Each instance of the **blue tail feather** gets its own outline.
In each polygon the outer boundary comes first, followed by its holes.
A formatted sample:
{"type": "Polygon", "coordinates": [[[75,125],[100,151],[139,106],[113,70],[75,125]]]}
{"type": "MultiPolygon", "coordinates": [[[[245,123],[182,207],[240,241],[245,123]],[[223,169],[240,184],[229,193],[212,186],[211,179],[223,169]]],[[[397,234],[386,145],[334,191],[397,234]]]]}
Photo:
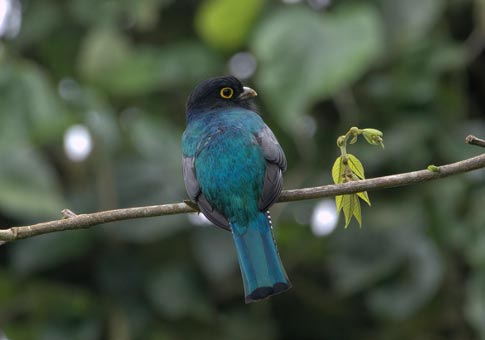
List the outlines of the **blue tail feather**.
{"type": "Polygon", "coordinates": [[[255,219],[249,221],[248,226],[242,226],[235,223],[231,223],[244,285],[245,295],[247,303],[267,298],[268,297],[285,291],[292,287],[288,279],[277,250],[269,217],[266,213],[260,212],[255,219]]]}

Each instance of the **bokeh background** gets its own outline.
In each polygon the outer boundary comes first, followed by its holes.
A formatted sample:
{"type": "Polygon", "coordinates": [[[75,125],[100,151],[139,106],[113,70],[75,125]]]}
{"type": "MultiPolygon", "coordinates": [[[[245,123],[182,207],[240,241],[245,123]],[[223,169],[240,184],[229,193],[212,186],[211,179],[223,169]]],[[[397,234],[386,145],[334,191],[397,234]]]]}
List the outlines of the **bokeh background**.
{"type": "MultiPolygon", "coordinates": [[[[348,149],[362,160],[368,177],[405,172],[464,159],[483,151],[463,143],[469,132],[485,138],[485,0],[283,0],[214,0],[194,1],[152,0],[0,0],[0,224],[3,228],[57,219],[63,207],[81,213],[117,208],[178,202],[186,198],[182,180],[180,138],[185,126],[184,103],[194,85],[209,76],[233,73],[259,92],[258,102],[261,114],[279,138],[288,158],[285,189],[331,184],[331,166],[338,153],[335,140],[352,126],[377,128],[384,132],[385,150],[360,141],[348,149]]],[[[485,170],[423,184],[369,193],[374,206],[363,208],[363,228],[354,221],[345,229],[342,217],[336,217],[333,199],[277,204],[271,209],[280,253],[294,287],[290,292],[256,304],[244,305],[241,279],[230,234],[212,227],[195,214],[135,220],[32,238],[0,246],[0,317],[1,339],[20,340],[113,339],[485,339],[485,170]]]]}

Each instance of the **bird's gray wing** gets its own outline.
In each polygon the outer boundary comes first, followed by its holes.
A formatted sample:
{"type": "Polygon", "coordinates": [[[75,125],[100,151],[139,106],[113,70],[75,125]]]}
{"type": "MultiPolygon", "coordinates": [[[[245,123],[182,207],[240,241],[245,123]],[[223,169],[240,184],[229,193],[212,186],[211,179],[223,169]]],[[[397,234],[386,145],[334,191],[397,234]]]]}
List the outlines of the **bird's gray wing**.
{"type": "Polygon", "coordinates": [[[263,211],[268,209],[277,199],[281,193],[283,180],[282,173],[286,170],[287,164],[285,155],[281,147],[273,133],[265,124],[264,127],[256,134],[256,138],[265,158],[267,162],[261,197],[258,203],[258,208],[263,211]]]}
{"type": "Polygon", "coordinates": [[[200,186],[197,179],[196,174],[193,157],[183,157],[183,174],[186,190],[190,198],[198,204],[199,208],[203,214],[207,217],[207,219],[217,226],[223,229],[230,231],[230,227],[229,222],[225,216],[211,206],[201,191],[200,186]]]}
{"type": "Polygon", "coordinates": [[[203,193],[198,196],[197,201],[199,208],[203,214],[207,217],[207,219],[217,226],[228,231],[232,231],[231,230],[228,219],[222,214],[211,206],[205,197],[203,193]]]}
{"type": "Polygon", "coordinates": [[[194,157],[183,157],[183,176],[186,190],[190,198],[195,201],[199,195],[201,191],[200,186],[196,177],[195,169],[194,164],[194,157]]]}

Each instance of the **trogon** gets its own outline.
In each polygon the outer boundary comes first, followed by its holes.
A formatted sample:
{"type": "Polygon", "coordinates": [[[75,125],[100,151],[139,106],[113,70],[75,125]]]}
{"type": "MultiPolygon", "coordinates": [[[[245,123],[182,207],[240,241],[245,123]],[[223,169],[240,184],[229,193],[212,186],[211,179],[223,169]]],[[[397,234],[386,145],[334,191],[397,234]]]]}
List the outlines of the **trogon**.
{"type": "Polygon", "coordinates": [[[271,219],[268,209],[277,199],[282,189],[282,174],[287,166],[285,155],[275,136],[256,111],[253,99],[257,94],[253,89],[244,86],[233,75],[208,79],[198,84],[189,96],[186,105],[186,119],[187,125],[182,138],[183,160],[183,175],[186,189],[189,196],[198,206],[201,212],[215,225],[232,232],[243,280],[246,303],[261,300],[288,290],[291,286],[281,261],[274,238],[271,219]]]}

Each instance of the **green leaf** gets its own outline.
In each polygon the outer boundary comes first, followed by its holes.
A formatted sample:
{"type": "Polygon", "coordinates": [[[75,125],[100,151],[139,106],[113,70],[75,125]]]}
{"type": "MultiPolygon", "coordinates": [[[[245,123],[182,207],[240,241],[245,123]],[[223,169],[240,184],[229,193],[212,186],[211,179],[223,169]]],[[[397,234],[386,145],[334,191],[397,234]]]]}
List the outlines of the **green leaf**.
{"type": "Polygon", "coordinates": [[[59,141],[58,137],[62,134],[67,124],[67,112],[63,111],[55,89],[47,78],[46,74],[34,65],[30,65],[22,70],[22,79],[24,87],[26,101],[25,102],[27,112],[31,121],[33,133],[35,137],[39,138],[43,141],[59,141]]]}
{"type": "Polygon", "coordinates": [[[249,33],[253,23],[263,7],[264,1],[260,0],[247,0],[243,1],[235,0],[207,0],[200,6],[196,15],[195,24],[198,34],[210,45],[219,49],[232,51],[242,47],[249,33]]]}
{"type": "Polygon", "coordinates": [[[257,85],[265,95],[269,107],[282,123],[290,130],[295,128],[295,120],[317,101],[330,97],[359,78],[374,62],[382,51],[383,41],[383,33],[379,15],[372,6],[365,4],[355,4],[351,7],[341,7],[336,10],[322,14],[303,7],[293,6],[285,6],[283,10],[277,11],[267,16],[254,37],[252,48],[260,63],[257,81],[257,85]]]}
{"type": "Polygon", "coordinates": [[[36,2],[29,4],[29,10],[23,12],[22,23],[22,27],[17,38],[12,42],[21,48],[30,47],[35,48],[35,44],[41,41],[45,41],[53,31],[62,24],[63,15],[62,14],[62,9],[54,3],[49,1],[44,3],[36,2]]]}
{"type": "Polygon", "coordinates": [[[369,144],[373,145],[374,143],[373,139],[372,141],[372,136],[368,134],[364,133],[363,134],[363,135],[365,139],[369,144]]]}
{"type": "Polygon", "coordinates": [[[402,48],[410,47],[420,41],[428,39],[430,30],[435,26],[435,22],[438,20],[446,5],[444,0],[409,0],[405,1],[399,0],[381,0],[385,22],[387,27],[387,31],[390,37],[389,40],[395,47],[402,48]]]}
{"type": "Polygon", "coordinates": [[[126,37],[117,30],[109,27],[104,26],[101,28],[96,28],[91,30],[86,36],[81,46],[79,61],[79,68],[82,74],[87,80],[103,84],[110,83],[110,77],[115,74],[120,65],[130,60],[133,53],[132,46],[126,37]]]}
{"type": "Polygon", "coordinates": [[[349,225],[351,217],[352,217],[353,213],[353,208],[351,208],[351,195],[343,195],[342,198],[342,205],[345,221],[345,229],[349,225]]]}
{"type": "Polygon", "coordinates": [[[371,204],[370,200],[366,191],[364,192],[360,192],[355,194],[365,202],[369,205],[367,206],[371,206],[371,204]]]}
{"type": "Polygon", "coordinates": [[[357,157],[351,154],[348,154],[348,167],[349,165],[351,171],[361,179],[365,179],[364,173],[364,169],[362,163],[357,158],[357,157]]]}
{"type": "Polygon", "coordinates": [[[383,139],[383,133],[379,130],[371,128],[366,128],[361,130],[362,134],[367,142],[372,145],[379,145],[383,148],[384,148],[383,139]]]}
{"type": "Polygon", "coordinates": [[[6,144],[1,144],[2,147],[13,143],[14,139],[10,140],[5,137],[4,132],[10,135],[23,134],[27,131],[28,137],[36,142],[58,142],[64,131],[69,119],[69,113],[64,111],[55,89],[50,82],[46,73],[34,64],[27,62],[22,63],[7,63],[0,68],[0,111],[4,114],[1,118],[0,126],[0,130],[3,130],[0,137],[10,141],[6,144]],[[17,127],[11,131],[12,126],[6,126],[3,124],[16,124],[21,125],[20,129],[17,127]]]}
{"type": "Polygon", "coordinates": [[[54,168],[44,157],[35,143],[45,142],[60,141],[68,115],[61,111],[58,99],[53,88],[44,73],[35,65],[26,62],[21,64],[9,63],[7,67],[0,68],[0,112],[4,113],[0,118],[0,209],[5,215],[17,217],[23,220],[33,218],[59,217],[60,209],[64,208],[64,202],[54,168]]]}
{"type": "MultiPolygon", "coordinates": [[[[162,16],[163,10],[171,4],[174,0],[151,0],[123,1],[89,0],[73,0],[68,3],[70,16],[69,17],[70,22],[75,21],[82,24],[83,27],[92,27],[105,25],[125,23],[130,26],[130,31],[140,30],[141,31],[153,30],[162,16]],[[93,9],[96,9],[96,15],[93,15],[93,9]]],[[[168,23],[164,22],[165,26],[168,23]]]]}
{"type": "Polygon", "coordinates": [[[352,217],[353,215],[359,223],[360,226],[362,224],[361,215],[360,203],[356,194],[351,194],[349,195],[344,195],[342,199],[342,204],[345,220],[345,228],[347,228],[349,224],[352,217]]]}
{"type": "Polygon", "coordinates": [[[158,68],[159,72],[160,82],[159,87],[167,91],[173,91],[174,86],[179,86],[192,87],[197,82],[212,75],[223,72],[219,67],[223,62],[220,56],[205,45],[199,42],[190,41],[175,43],[166,47],[159,52],[159,64],[158,68]]]}
{"type": "Polygon", "coordinates": [[[0,164],[0,209],[10,216],[16,216],[20,218],[41,217],[48,218],[58,217],[65,204],[62,197],[60,187],[55,176],[55,172],[48,162],[37,153],[17,148],[9,148],[4,150],[0,150],[0,157],[2,161],[0,164]]]}
{"type": "Polygon", "coordinates": [[[163,90],[171,92],[178,87],[187,86],[191,86],[202,79],[219,72],[219,57],[208,48],[200,43],[194,42],[183,42],[165,46],[163,49],[151,47],[140,47],[124,62],[119,65],[114,71],[110,79],[106,79],[111,90],[120,96],[129,95],[134,96],[146,93],[146,92],[163,90]]]}
{"type": "Polygon", "coordinates": [[[335,184],[338,184],[343,183],[343,175],[345,168],[345,167],[342,161],[342,157],[340,155],[335,161],[332,168],[332,177],[335,184]]]}
{"type": "Polygon", "coordinates": [[[337,212],[338,213],[340,212],[343,206],[343,199],[344,195],[337,195],[335,198],[336,202],[336,206],[337,212]]]}
{"type": "Polygon", "coordinates": [[[362,222],[361,211],[360,202],[358,198],[358,195],[354,194],[353,197],[353,204],[354,206],[353,215],[358,222],[360,227],[361,225],[362,227],[362,222]]]}
{"type": "Polygon", "coordinates": [[[206,46],[197,42],[182,42],[164,46],[164,48],[144,46],[133,49],[131,45],[119,32],[104,29],[95,31],[86,38],[82,50],[83,57],[79,66],[87,80],[116,95],[123,96],[135,96],[144,94],[148,92],[161,90],[173,92],[177,87],[183,87],[191,86],[202,79],[221,72],[220,67],[220,57],[206,46]],[[115,59],[111,55],[110,49],[116,51],[118,55],[115,59]],[[102,48],[105,44],[109,49],[102,48]]]}
{"type": "Polygon", "coordinates": [[[124,3],[128,7],[124,10],[130,15],[133,16],[133,20],[137,28],[144,31],[153,30],[156,26],[159,20],[160,16],[160,12],[171,4],[172,0],[140,0],[138,1],[129,1],[124,3]]]}

